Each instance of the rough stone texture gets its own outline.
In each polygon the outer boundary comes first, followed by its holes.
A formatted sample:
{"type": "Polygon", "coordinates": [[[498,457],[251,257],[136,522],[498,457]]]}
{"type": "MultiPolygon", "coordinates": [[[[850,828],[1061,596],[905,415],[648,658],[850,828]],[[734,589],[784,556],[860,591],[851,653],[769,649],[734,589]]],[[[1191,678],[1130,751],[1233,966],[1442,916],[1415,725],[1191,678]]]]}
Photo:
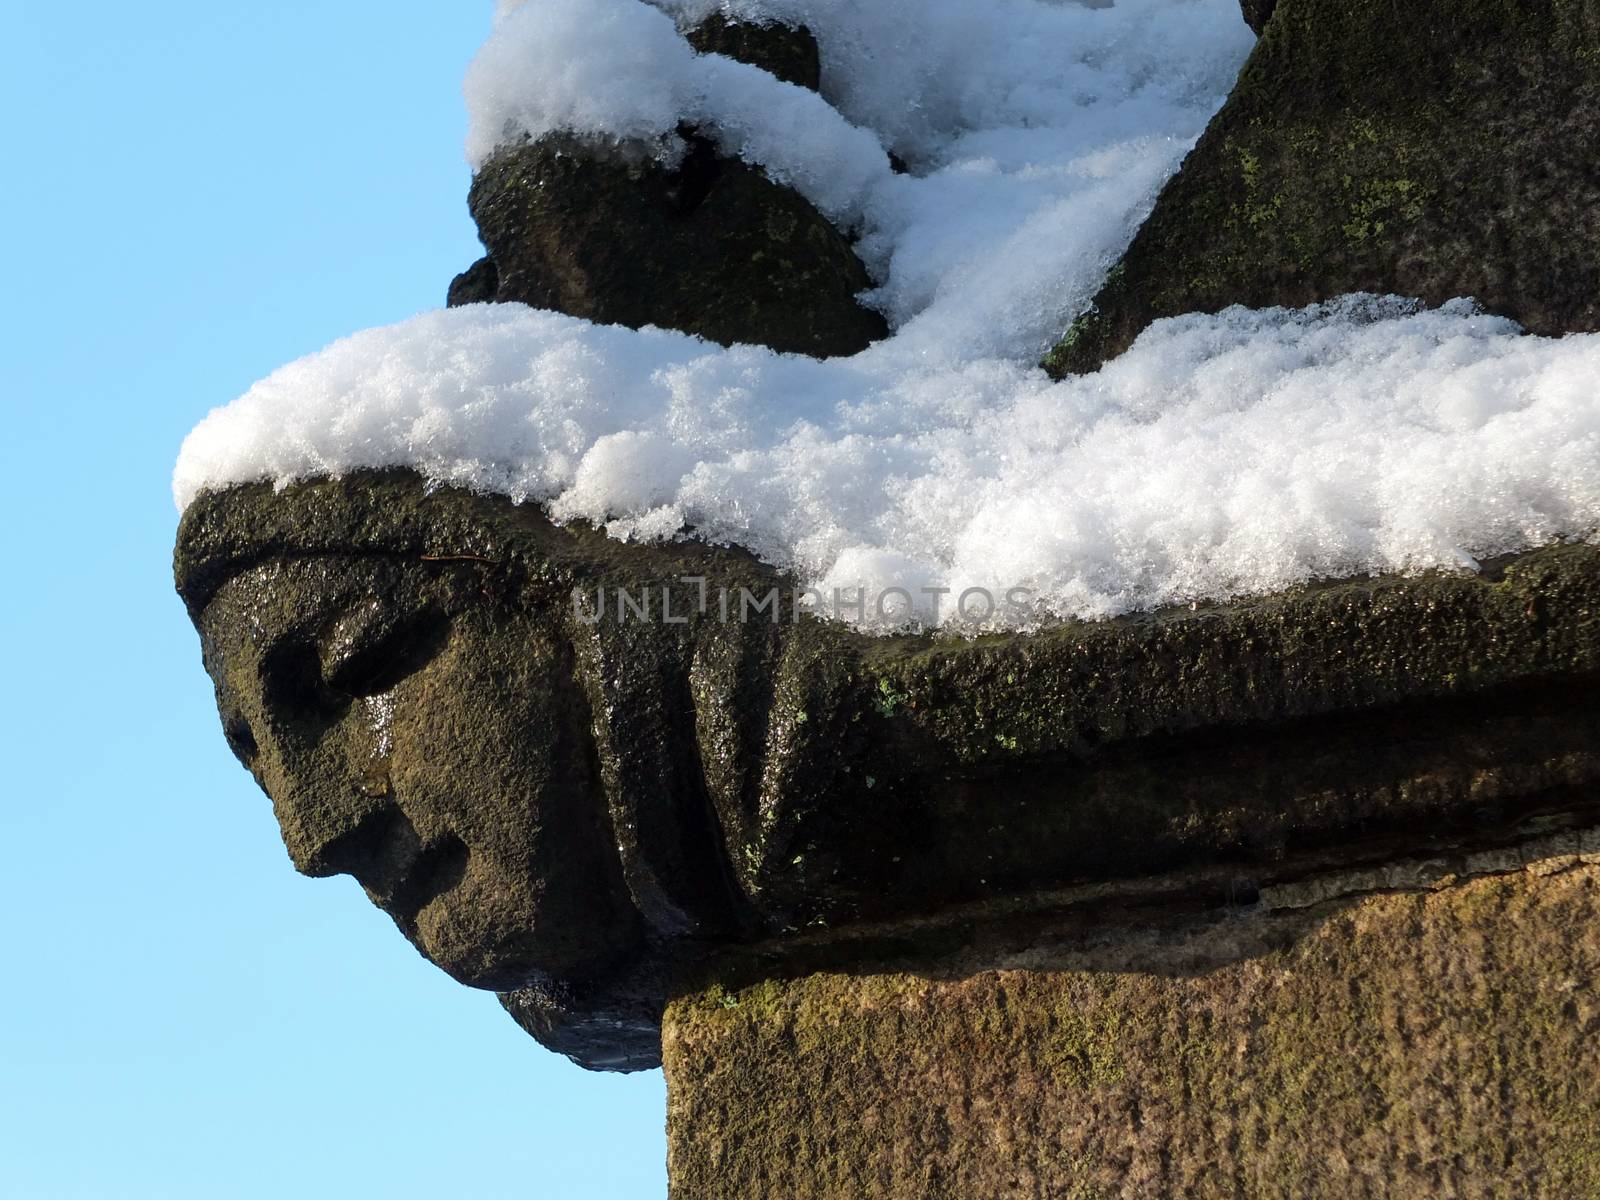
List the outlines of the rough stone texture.
{"type": "Polygon", "coordinates": [[[494,302],[498,293],[499,284],[498,271],[493,260],[487,256],[480,259],[465,271],[455,277],[448,290],[447,303],[448,307],[457,307],[470,304],[494,302]]]}
{"type": "MultiPolygon", "coordinates": [[[[670,167],[660,162],[659,148],[552,136],[499,151],[475,176],[469,203],[488,255],[452,281],[448,303],[519,302],[604,323],[638,327],[649,324],[694,333],[721,344],[748,343],[821,357],[854,354],[888,333],[884,318],[855,299],[874,285],[847,239],[793,188],[773,182],[757,167],[717,153],[709,141],[684,128],[682,162],[670,167]]],[[[732,21],[719,12],[685,34],[695,49],[747,62],[799,86],[817,89],[821,73],[819,48],[808,28],[732,21]]]]}
{"type": "MultiPolygon", "coordinates": [[[[1248,602],[959,643],[927,637],[874,639],[816,621],[724,623],[694,607],[684,576],[791,602],[795,582],[739,552],[700,545],[626,546],[538,511],[388,473],[202,496],[185,515],[175,563],[231,747],[271,797],[292,862],[307,875],[351,873],[419,950],[461,982],[490,989],[542,1043],[600,1070],[667,1065],[673,1198],[1058,1200],[1600,1197],[1600,549],[1565,545],[1488,564],[1483,575],[1337,581],[1248,602]],[[583,619],[570,598],[649,586],[651,620],[583,619]]],[[[1095,302],[1046,363],[1056,373],[1094,368],[1158,316],[1241,303],[1298,305],[1354,290],[1405,292],[1435,303],[1464,292],[1544,333],[1600,326],[1599,0],[1242,1],[1262,40],[1235,91],[1095,302]]],[[[471,204],[490,254],[451,285],[450,304],[517,300],[590,318],[822,355],[855,352],[885,330],[854,298],[871,284],[847,241],[799,196],[684,129],[684,162],[670,170],[640,149],[550,139],[502,151],[475,180],[471,204]]],[[[821,58],[808,32],[717,17],[685,36],[815,89],[821,58]]]]}
{"type": "Polygon", "coordinates": [[[1277,5],[1278,0],[1241,0],[1241,8],[1245,21],[1258,36],[1263,32],[1277,5]]]}
{"type": "Polygon", "coordinates": [[[691,134],[683,163],[671,170],[642,150],[549,138],[500,151],[477,173],[469,202],[497,276],[494,300],[520,302],[608,324],[673,327],[723,344],[748,343],[822,357],[855,353],[888,332],[883,317],[856,302],[873,284],[847,240],[792,188],[772,182],[756,167],[717,155],[709,143],[691,134]]]}
{"type": "Polygon", "coordinates": [[[808,27],[790,27],[778,22],[764,23],[736,21],[721,13],[715,13],[686,34],[687,40],[699,53],[715,53],[762,68],[781,80],[815,91],[821,88],[821,62],[818,44],[808,27]]]}
{"type": "Polygon", "coordinates": [[[273,799],[292,857],[305,872],[352,872],[422,951],[463,981],[517,993],[508,1004],[535,1036],[593,1065],[639,1066],[655,1061],[657,1016],[671,981],[731,945],[778,963],[797,954],[839,961],[878,952],[860,938],[946,939],[950,929],[907,929],[936,916],[990,925],[1063,904],[1058,892],[1190,872],[1168,905],[1216,905],[1239,877],[1280,882],[1322,865],[1384,862],[1398,847],[1505,837],[1539,814],[1572,814],[1600,792],[1600,549],[1565,545],[1492,564],[1480,575],[1345,581],[1245,603],[962,642],[923,637],[873,638],[818,620],[720,622],[715,601],[701,614],[687,576],[758,597],[793,584],[745,553],[693,544],[627,546],[584,526],[554,527],[537,507],[426,486],[416,475],[394,471],[274,490],[261,484],[201,496],[183,517],[176,566],[233,744],[273,799]],[[615,590],[649,587],[651,623],[619,615],[615,590]],[[573,595],[608,593],[609,615],[591,624],[574,610],[573,595]],[[671,583],[678,625],[662,621],[661,588],[671,583]]]}
{"type": "Polygon", "coordinates": [[[1044,363],[1056,375],[1092,370],[1123,351],[1153,319],[1236,304],[1300,306],[1351,292],[1397,293],[1437,304],[1464,294],[1542,334],[1600,329],[1600,111],[1600,0],[1281,0],[1224,108],[1212,122],[1095,300],[1044,363]]]}
{"type": "Polygon", "coordinates": [[[961,975],[823,974],[729,990],[716,986],[670,1005],[663,1044],[669,1088],[669,1161],[673,1200],[1033,1200],[1389,1200],[1396,1197],[1581,1200],[1600,1194],[1600,855],[1583,863],[1568,857],[1529,871],[1440,884],[1433,890],[1350,898],[1311,909],[1235,917],[1177,933],[1135,935],[1014,969],[961,975]]]}

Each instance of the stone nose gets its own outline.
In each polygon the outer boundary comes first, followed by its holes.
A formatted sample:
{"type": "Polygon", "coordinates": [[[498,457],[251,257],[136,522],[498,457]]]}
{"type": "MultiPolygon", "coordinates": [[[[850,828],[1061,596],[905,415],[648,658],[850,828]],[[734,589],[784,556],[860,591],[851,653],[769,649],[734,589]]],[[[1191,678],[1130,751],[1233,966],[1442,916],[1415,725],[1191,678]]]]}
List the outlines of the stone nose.
{"type": "Polygon", "coordinates": [[[312,877],[352,874],[369,890],[383,892],[419,851],[417,833],[395,803],[386,761],[375,753],[379,742],[368,722],[349,719],[360,701],[328,684],[315,644],[284,639],[257,656],[238,656],[229,666],[219,698],[225,736],[240,761],[249,768],[272,802],[286,848],[297,870],[312,877]]]}
{"type": "Polygon", "coordinates": [[[396,921],[407,936],[415,936],[418,914],[437,895],[452,888],[464,875],[470,855],[466,843],[448,830],[426,841],[406,813],[396,804],[387,801],[363,814],[340,833],[306,845],[294,861],[303,874],[319,877],[340,874],[352,875],[367,892],[370,898],[396,921]]]}
{"type": "Polygon", "coordinates": [[[382,896],[392,893],[423,852],[422,841],[413,824],[397,806],[389,801],[361,812],[342,831],[327,830],[324,837],[306,846],[305,863],[297,861],[296,866],[305,874],[320,877],[343,874],[352,875],[367,889],[382,896]]]}
{"type": "Polygon", "coordinates": [[[395,803],[385,781],[381,789],[355,777],[337,754],[286,755],[269,738],[258,758],[257,775],[272,801],[283,839],[296,869],[312,878],[349,874],[371,890],[385,891],[388,877],[418,851],[415,829],[395,803]]]}

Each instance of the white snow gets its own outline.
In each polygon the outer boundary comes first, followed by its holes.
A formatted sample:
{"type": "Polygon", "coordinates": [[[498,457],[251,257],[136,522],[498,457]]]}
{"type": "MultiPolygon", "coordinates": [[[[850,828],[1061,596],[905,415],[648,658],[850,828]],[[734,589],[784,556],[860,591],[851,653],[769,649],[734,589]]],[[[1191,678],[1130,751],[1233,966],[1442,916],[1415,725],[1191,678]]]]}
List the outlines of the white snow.
{"type": "Polygon", "coordinates": [[[556,130],[660,140],[687,119],[803,192],[860,239],[894,336],[851,359],[821,362],[750,347],[723,348],[674,332],[606,327],[509,304],[436,312],[349,338],[277,372],[205,420],[184,443],[173,485],[180,508],[206,488],[404,464],[440,481],[546,503],[557,518],[600,521],[621,538],[695,536],[747,546],[821,589],[1028,588],[1048,613],[1086,617],[1273,590],[1316,577],[1474,565],[1474,559],[1600,530],[1600,336],[1535,339],[1461,301],[1429,313],[1396,298],[1353,297],[1300,312],[1235,310],[1160,322],[1101,373],[1053,385],[1033,364],[1086,302],[1228,87],[1250,42],[1235,0],[1122,0],[1107,9],[1043,0],[733,0],[720,8],[805,21],[824,47],[823,98],[726,59],[692,54],[674,28],[720,6],[708,0],[500,0],[495,31],[467,79],[475,160],[506,139],[556,130]],[[912,165],[909,176],[889,172],[886,146],[912,165]]]}
{"type": "Polygon", "coordinates": [[[912,335],[943,352],[1039,357],[1087,302],[1166,180],[1227,93],[1252,40],[1235,0],[1125,0],[1105,9],[1059,0],[735,0],[720,5],[702,0],[540,0],[529,4],[501,3],[494,32],[468,72],[469,158],[477,167],[501,143],[557,131],[657,142],[665,159],[681,144],[671,135],[681,120],[699,126],[726,152],[759,164],[773,177],[794,187],[839,225],[861,235],[858,251],[880,286],[871,298],[897,328],[924,317],[912,335]],[[722,56],[694,54],[668,14],[692,24],[720,6],[736,14],[778,16],[813,29],[824,57],[822,96],[722,56]],[[911,166],[908,176],[891,172],[888,149],[911,166]]]}
{"type": "Polygon", "coordinates": [[[1176,602],[1266,591],[1324,575],[1470,565],[1472,556],[1510,551],[1600,527],[1600,336],[1535,339],[1464,304],[1418,313],[1403,301],[1354,298],[1302,312],[1234,310],[1161,322],[1102,373],[1054,384],[1026,365],[994,358],[923,368],[891,341],[847,361],[821,362],[747,347],[724,350],[679,333],[604,327],[519,306],[479,306],[426,314],[392,328],[366,331],[279,371],[201,424],[185,444],[175,483],[180,505],[219,482],[270,477],[281,482],[368,466],[410,465],[437,480],[549,503],[556,517],[608,521],[616,537],[668,537],[691,525],[699,537],[743,544],[823,588],[1031,588],[1058,615],[1100,616],[1176,602]]]}

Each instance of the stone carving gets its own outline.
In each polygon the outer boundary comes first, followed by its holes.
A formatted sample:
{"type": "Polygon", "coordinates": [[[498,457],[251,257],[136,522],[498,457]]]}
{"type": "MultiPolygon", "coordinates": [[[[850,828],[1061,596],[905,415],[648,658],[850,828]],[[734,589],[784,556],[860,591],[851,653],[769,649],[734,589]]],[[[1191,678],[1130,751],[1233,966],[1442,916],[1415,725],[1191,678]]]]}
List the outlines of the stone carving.
{"type": "MultiPolygon", "coordinates": [[[[662,165],[655,147],[552,136],[500,150],[477,172],[469,202],[488,255],[453,281],[449,303],[516,301],[605,323],[637,327],[649,324],[691,332],[722,344],[751,343],[822,357],[855,353],[888,333],[884,318],[855,299],[873,284],[847,239],[792,188],[773,182],[757,167],[719,154],[708,140],[688,128],[681,130],[682,158],[675,166],[662,165]]],[[[821,70],[817,45],[807,29],[734,22],[717,13],[686,35],[693,46],[755,64],[796,85],[817,88],[821,70]]]]}
{"type": "Polygon", "coordinates": [[[1044,363],[1056,376],[1093,370],[1125,350],[1152,320],[1189,312],[1216,312],[1230,305],[1297,307],[1354,292],[1395,293],[1436,305],[1464,295],[1542,335],[1600,329],[1600,129],[1592,115],[1600,105],[1600,7],[1592,0],[1529,4],[1459,3],[1448,0],[1402,5],[1379,0],[1283,0],[1274,6],[1245,4],[1245,15],[1263,35],[1224,108],[1217,114],[1094,301],[1044,363]]]}
{"type": "MultiPolygon", "coordinates": [[[[1272,1196],[1586,1194],[1596,1183],[1594,926],[1600,850],[1600,546],[1571,543],[1486,563],[1477,575],[1344,580],[1244,602],[964,640],[916,632],[874,638],[799,608],[795,580],[739,550],[699,544],[629,545],[503,498],[471,495],[396,471],[202,494],[184,514],[174,563],[231,747],[271,798],[292,863],[308,875],[352,874],[418,950],[462,983],[492,991],[540,1042],[593,1069],[668,1068],[673,1195],[694,1196],[1272,1196]]],[[[1162,315],[1393,291],[1434,303],[1467,293],[1539,333],[1598,328],[1595,0],[1533,5],[1241,0],[1260,42],[1238,85],[1094,302],[1045,363],[1056,374],[1095,369],[1162,315]]],[[[644,148],[551,137],[502,149],[476,176],[470,203],[489,254],[451,284],[450,303],[520,301],[604,322],[657,325],[814,355],[852,354],[886,332],[856,297],[871,284],[847,237],[798,195],[684,127],[682,162],[667,168],[644,148]]],[[[809,31],[717,16],[684,33],[692,44],[819,89],[823,59],[809,31]]]]}
{"type": "Polygon", "coordinates": [[[1064,904],[1138,906],[1129,882],[1165,879],[1162,904],[1236,904],[1317,864],[1374,861],[1468,831],[1481,842],[1512,836],[1528,818],[1578,811],[1599,775],[1600,550],[1565,545],[1490,565],[1481,576],[1355,581],[1249,603],[969,641],[867,636],[836,623],[793,617],[793,582],[742,552],[695,544],[624,545],[582,526],[556,528],[536,506],[436,489],[397,471],[290,487],[244,486],[200,497],[184,515],[176,580],[199,630],[229,743],[272,798],[293,863],[308,874],[352,873],[425,955],[463,982],[503,992],[508,1008],[540,1040],[592,1067],[637,1068],[658,1062],[663,1004],[713,962],[849,964],[937,942],[985,921],[1021,932],[1030,916],[1064,904]],[[745,619],[696,602],[702,589],[778,603],[745,619]]]}

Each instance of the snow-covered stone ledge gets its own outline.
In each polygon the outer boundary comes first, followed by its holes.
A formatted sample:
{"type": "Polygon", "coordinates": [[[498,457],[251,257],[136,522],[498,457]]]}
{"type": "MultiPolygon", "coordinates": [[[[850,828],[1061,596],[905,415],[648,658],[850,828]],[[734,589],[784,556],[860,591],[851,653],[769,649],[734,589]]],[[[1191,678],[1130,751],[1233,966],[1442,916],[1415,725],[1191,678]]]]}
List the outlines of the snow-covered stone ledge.
{"type": "Polygon", "coordinates": [[[196,428],[178,460],[178,585],[199,631],[228,741],[268,793],[300,871],[354,874],[422,953],[463,983],[492,990],[542,1043],[600,1070],[668,1065],[674,1197],[1271,1197],[1585,1195],[1600,1185],[1595,1122],[1595,830],[1600,827],[1600,273],[1599,16],[1589,0],[1540,5],[1329,0],[994,0],[540,0],[504,4],[467,84],[474,213],[487,252],[450,286],[450,309],[355,335],[276,373],[196,428]]]}

